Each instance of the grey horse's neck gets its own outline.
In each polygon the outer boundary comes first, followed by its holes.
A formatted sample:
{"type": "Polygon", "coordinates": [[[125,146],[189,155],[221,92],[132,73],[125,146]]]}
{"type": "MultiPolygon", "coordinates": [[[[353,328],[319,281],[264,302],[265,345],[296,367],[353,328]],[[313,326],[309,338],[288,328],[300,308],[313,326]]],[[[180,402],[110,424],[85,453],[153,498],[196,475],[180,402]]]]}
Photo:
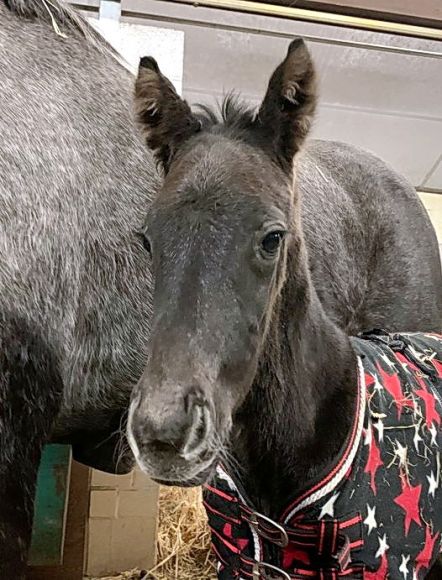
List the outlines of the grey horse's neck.
{"type": "Polygon", "coordinates": [[[246,492],[259,509],[271,516],[276,517],[291,495],[307,487],[313,478],[336,457],[344,442],[353,420],[357,379],[357,362],[348,338],[326,315],[310,279],[306,259],[300,254],[289,253],[288,276],[281,294],[275,305],[273,316],[252,391],[238,415],[235,424],[236,429],[231,451],[244,470],[242,477],[246,492]]]}

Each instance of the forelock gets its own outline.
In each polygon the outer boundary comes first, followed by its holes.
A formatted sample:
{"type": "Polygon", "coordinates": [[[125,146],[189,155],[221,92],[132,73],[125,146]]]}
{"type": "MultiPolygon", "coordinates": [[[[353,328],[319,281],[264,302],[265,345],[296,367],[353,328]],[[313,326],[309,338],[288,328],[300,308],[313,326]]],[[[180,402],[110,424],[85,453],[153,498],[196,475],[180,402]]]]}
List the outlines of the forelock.
{"type": "Polygon", "coordinates": [[[256,111],[251,107],[242,101],[237,94],[230,93],[215,107],[200,104],[196,105],[196,117],[200,120],[203,130],[214,131],[221,133],[235,134],[239,136],[243,132],[251,129],[256,117],[256,111]]]}

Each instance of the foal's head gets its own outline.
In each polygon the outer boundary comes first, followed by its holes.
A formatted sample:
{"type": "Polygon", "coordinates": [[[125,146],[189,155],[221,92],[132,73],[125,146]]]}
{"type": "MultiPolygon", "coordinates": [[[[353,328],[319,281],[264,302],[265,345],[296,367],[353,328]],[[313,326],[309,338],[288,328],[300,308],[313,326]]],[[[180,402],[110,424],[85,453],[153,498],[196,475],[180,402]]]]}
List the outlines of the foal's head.
{"type": "Polygon", "coordinates": [[[252,385],[274,302],[284,282],[288,239],[294,241],[300,236],[294,212],[296,202],[293,185],[294,173],[293,162],[310,128],[316,100],[313,64],[303,41],[298,39],[291,43],[287,56],[271,76],[267,92],[256,115],[230,99],[225,101],[220,121],[209,110],[196,115],[177,94],[151,57],[142,59],[136,84],[136,109],[148,146],[153,149],[165,172],[164,184],[151,208],[144,231],[144,243],[151,256],[155,284],[150,359],[133,397],[130,416],[129,437],[138,462],[153,477],[161,481],[184,485],[200,483],[205,480],[216,462],[219,449],[228,436],[236,410],[240,407],[252,385]]]}

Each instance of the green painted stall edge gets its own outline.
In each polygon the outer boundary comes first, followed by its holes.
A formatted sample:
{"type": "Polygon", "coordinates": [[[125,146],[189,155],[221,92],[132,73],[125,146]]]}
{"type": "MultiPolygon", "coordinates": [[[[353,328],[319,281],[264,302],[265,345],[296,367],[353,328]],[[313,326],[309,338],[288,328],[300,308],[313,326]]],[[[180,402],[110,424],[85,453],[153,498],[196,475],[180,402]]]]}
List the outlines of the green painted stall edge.
{"type": "Polygon", "coordinates": [[[38,476],[31,547],[28,564],[34,566],[55,566],[63,563],[63,551],[66,520],[66,513],[68,500],[71,462],[71,448],[67,445],[50,444],[46,446],[43,451],[38,476]]]}

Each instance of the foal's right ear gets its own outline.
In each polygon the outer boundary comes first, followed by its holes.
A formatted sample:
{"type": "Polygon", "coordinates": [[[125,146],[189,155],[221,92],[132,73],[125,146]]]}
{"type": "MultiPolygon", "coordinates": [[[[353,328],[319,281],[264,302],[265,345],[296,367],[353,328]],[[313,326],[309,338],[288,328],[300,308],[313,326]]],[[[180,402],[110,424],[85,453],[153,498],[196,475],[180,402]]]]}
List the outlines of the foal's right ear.
{"type": "Polygon", "coordinates": [[[137,79],[135,85],[135,111],[147,143],[148,147],[152,149],[166,171],[168,170],[172,157],[183,142],[200,130],[201,126],[199,121],[192,113],[188,104],[180,98],[172,84],[161,72],[155,59],[151,57],[143,57],[140,61],[137,79]]]}

